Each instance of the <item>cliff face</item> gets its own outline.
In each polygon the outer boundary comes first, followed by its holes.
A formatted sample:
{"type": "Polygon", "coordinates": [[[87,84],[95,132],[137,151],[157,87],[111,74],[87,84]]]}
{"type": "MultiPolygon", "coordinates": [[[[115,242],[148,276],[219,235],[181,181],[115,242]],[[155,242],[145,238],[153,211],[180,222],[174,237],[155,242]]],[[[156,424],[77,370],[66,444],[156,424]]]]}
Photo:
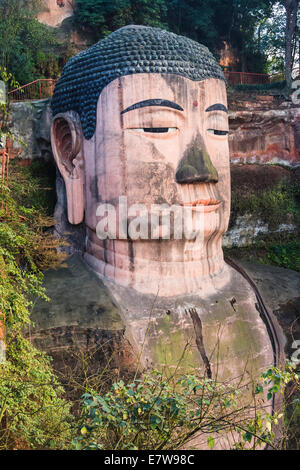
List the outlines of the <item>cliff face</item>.
{"type": "Polygon", "coordinates": [[[63,20],[73,15],[73,2],[68,0],[44,0],[45,8],[39,13],[38,18],[40,22],[48,25],[54,27],[60,26],[63,20]]]}
{"type": "Polygon", "coordinates": [[[271,101],[253,102],[239,102],[237,109],[234,109],[234,103],[230,115],[230,129],[229,142],[231,163],[257,163],[261,164],[272,163],[291,165],[295,166],[300,164],[300,107],[294,106],[290,103],[275,104],[271,101]]]}

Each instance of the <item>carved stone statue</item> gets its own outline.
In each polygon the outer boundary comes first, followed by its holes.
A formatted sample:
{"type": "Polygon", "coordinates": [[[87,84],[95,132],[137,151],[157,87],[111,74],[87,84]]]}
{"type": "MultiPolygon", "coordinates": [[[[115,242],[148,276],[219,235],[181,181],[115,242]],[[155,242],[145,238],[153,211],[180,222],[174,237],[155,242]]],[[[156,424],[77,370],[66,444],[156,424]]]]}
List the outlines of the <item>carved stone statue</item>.
{"type": "Polygon", "coordinates": [[[131,25],[119,29],[93,46],[69,60],[56,87],[52,102],[53,117],[52,146],[56,162],[66,187],[68,219],[72,225],[84,222],[86,229],[85,261],[93,268],[118,307],[132,344],[140,352],[144,366],[164,366],[172,370],[179,365],[180,370],[195,370],[226,379],[238,377],[246,370],[250,375],[273,363],[278,352],[255,293],[252,287],[238,271],[224,262],[221,237],[227,229],[230,213],[230,175],[228,141],[228,115],[225,80],[221,69],[207,48],[189,39],[156,28],[131,25]],[[177,236],[176,207],[190,214],[192,227],[198,236],[177,236]],[[104,205],[107,210],[113,206],[117,219],[103,238],[98,227],[104,215],[98,208],[104,205]],[[171,207],[172,230],[165,236],[166,225],[162,214],[171,207]],[[157,206],[163,211],[156,219],[154,213],[157,206]]]}

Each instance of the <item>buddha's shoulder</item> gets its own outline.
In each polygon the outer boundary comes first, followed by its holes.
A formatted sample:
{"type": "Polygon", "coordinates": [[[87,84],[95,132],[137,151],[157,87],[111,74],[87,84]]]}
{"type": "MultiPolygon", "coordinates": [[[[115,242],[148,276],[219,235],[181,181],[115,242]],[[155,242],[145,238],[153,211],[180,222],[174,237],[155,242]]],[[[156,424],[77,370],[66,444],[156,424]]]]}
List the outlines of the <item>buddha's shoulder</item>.
{"type": "Polygon", "coordinates": [[[35,329],[42,330],[53,328],[69,326],[77,326],[85,328],[96,328],[104,330],[122,330],[124,326],[120,316],[118,308],[105,285],[86,264],[80,255],[74,254],[63,262],[59,267],[45,272],[44,277],[44,285],[46,293],[50,300],[47,302],[41,299],[36,299],[34,303],[34,308],[32,314],[32,319],[35,325],[35,329]]]}
{"type": "Polygon", "coordinates": [[[300,298],[300,272],[292,270],[265,264],[249,262],[250,261],[239,260],[238,263],[241,267],[248,275],[252,280],[252,281],[257,287],[264,300],[271,310],[276,311],[282,305],[295,301],[300,298]]]}

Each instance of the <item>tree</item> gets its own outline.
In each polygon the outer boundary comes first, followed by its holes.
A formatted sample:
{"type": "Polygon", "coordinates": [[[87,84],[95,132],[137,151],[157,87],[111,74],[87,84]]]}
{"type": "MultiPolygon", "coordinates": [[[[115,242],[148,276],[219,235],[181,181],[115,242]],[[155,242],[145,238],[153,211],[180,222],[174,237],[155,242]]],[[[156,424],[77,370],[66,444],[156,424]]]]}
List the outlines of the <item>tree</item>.
{"type": "Polygon", "coordinates": [[[272,3],[274,3],[270,0],[185,0],[172,0],[167,3],[168,11],[168,24],[170,30],[180,34],[183,34],[204,44],[217,55],[222,47],[224,40],[234,49],[239,63],[239,68],[245,70],[257,72],[264,71],[265,61],[265,55],[260,46],[260,39],[257,33],[258,26],[262,23],[270,16],[272,3]]]}
{"type": "MultiPolygon", "coordinates": [[[[1,19],[0,26],[0,66],[8,69],[16,78],[21,84],[25,84],[43,76],[39,61],[40,55],[42,51],[51,63],[52,59],[51,48],[56,45],[55,34],[49,27],[38,22],[37,17],[38,11],[42,4],[41,0],[0,0],[0,15],[1,19]]],[[[47,70],[47,66],[43,62],[43,68],[47,70]]]]}
{"type": "Polygon", "coordinates": [[[243,69],[262,71],[265,63],[265,56],[259,45],[259,39],[255,33],[258,25],[270,16],[272,0],[144,0],[77,0],[75,11],[75,24],[86,34],[90,33],[92,42],[100,39],[118,28],[127,24],[137,24],[160,27],[191,38],[205,45],[217,55],[221,49],[224,39],[236,49],[236,53],[243,69]]]}
{"type": "Polygon", "coordinates": [[[74,441],[76,450],[154,450],[159,451],[188,449],[207,442],[208,447],[213,449],[217,440],[222,439],[222,446],[239,450],[256,450],[267,445],[273,449],[284,449],[284,438],[289,426],[282,427],[281,441],[275,438],[274,429],[284,415],[285,406],[294,399],[285,393],[285,403],[271,415],[267,410],[269,400],[276,394],[283,394],[287,383],[292,381],[295,392],[300,389],[298,376],[295,365],[291,363],[282,368],[271,367],[256,381],[246,383],[240,378],[239,384],[220,383],[215,379],[190,375],[179,377],[169,371],[165,376],[158,371],[154,371],[130,382],[114,382],[110,390],[104,394],[98,393],[95,389],[82,395],[83,414],[79,421],[80,433],[74,441]],[[252,397],[246,395],[252,389],[252,397]],[[197,435],[197,443],[193,441],[197,435]]]}
{"type": "Polygon", "coordinates": [[[93,42],[102,38],[119,28],[128,24],[138,24],[150,26],[167,27],[164,21],[166,10],[165,0],[77,0],[75,7],[75,23],[76,27],[85,33],[90,35],[93,42]]]}
{"type": "Polygon", "coordinates": [[[292,43],[295,33],[297,26],[297,18],[299,11],[299,0],[281,0],[281,2],[285,8],[286,12],[285,40],[285,74],[287,85],[288,90],[292,89],[291,88],[292,77],[291,76],[293,56],[293,48],[292,43]]]}

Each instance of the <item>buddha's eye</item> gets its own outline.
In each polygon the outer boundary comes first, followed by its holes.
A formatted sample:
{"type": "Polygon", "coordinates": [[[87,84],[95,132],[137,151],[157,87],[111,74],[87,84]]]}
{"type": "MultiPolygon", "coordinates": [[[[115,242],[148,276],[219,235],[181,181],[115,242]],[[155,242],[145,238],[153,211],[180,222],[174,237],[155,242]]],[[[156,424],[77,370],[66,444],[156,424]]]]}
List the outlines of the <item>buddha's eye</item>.
{"type": "Polygon", "coordinates": [[[175,127],[150,127],[148,128],[134,128],[133,130],[143,133],[157,133],[155,134],[162,133],[172,133],[177,131],[177,128],[175,127]]]}
{"type": "Polygon", "coordinates": [[[224,130],[210,129],[208,129],[208,132],[213,134],[216,135],[220,136],[224,136],[228,135],[229,132],[224,130]]]}

